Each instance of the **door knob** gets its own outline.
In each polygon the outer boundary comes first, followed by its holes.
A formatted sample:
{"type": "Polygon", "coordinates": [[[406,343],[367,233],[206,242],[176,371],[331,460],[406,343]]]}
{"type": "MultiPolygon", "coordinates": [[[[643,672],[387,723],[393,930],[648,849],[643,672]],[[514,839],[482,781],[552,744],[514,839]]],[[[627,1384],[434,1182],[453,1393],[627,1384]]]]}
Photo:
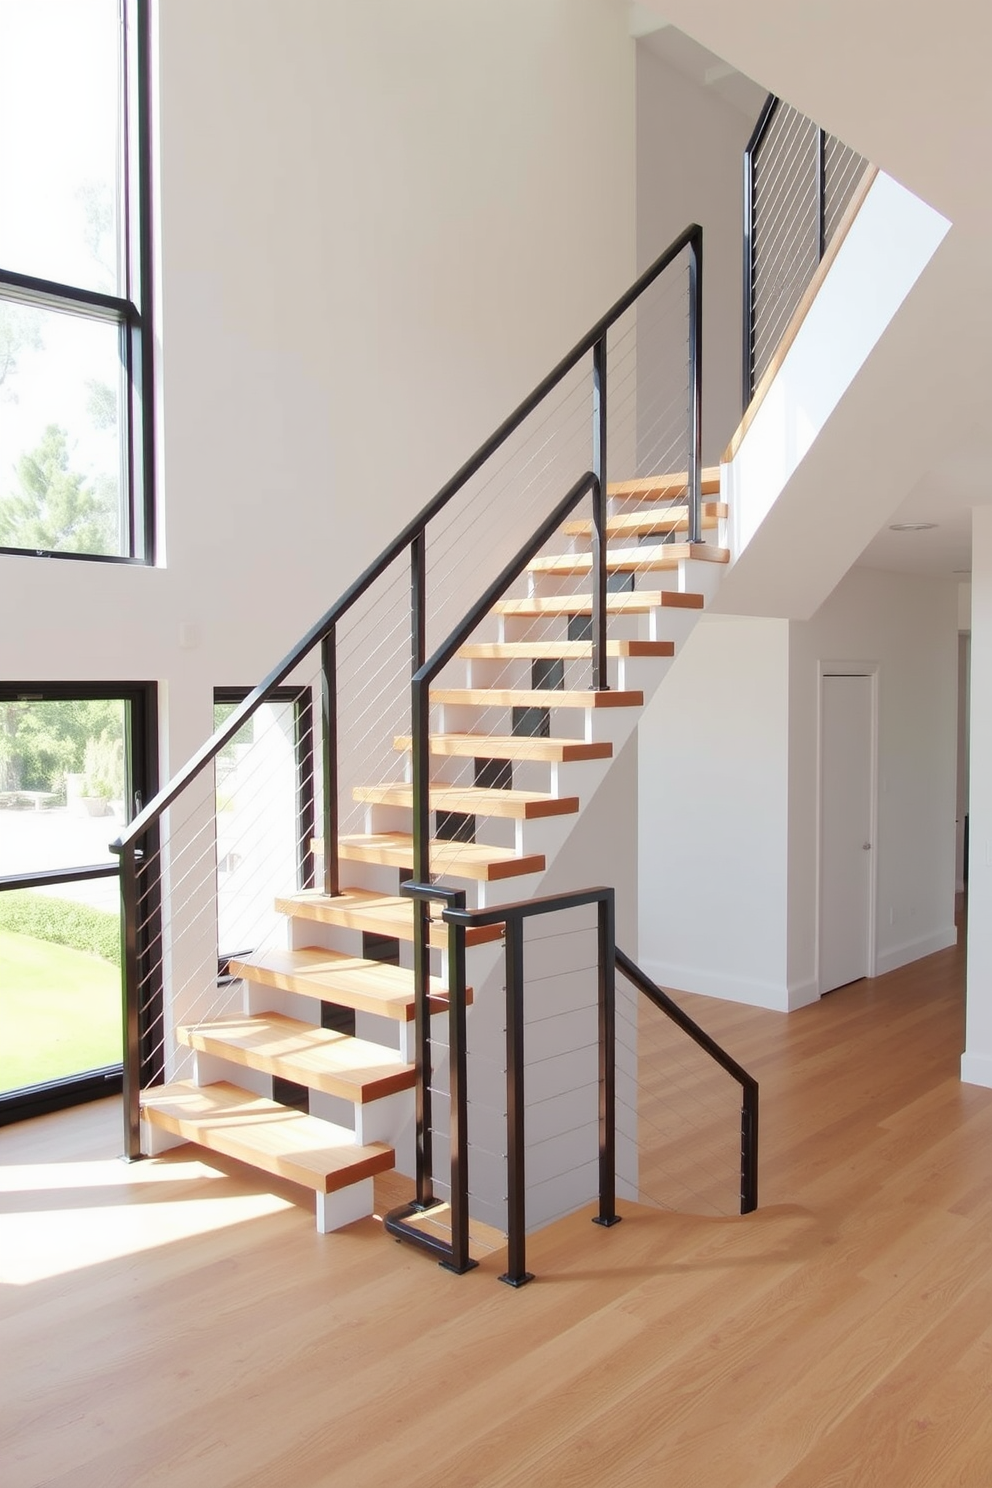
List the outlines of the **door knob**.
{"type": "Polygon", "coordinates": [[[867,841],[863,843],[863,850],[868,852],[871,848],[871,843],[867,841]]]}

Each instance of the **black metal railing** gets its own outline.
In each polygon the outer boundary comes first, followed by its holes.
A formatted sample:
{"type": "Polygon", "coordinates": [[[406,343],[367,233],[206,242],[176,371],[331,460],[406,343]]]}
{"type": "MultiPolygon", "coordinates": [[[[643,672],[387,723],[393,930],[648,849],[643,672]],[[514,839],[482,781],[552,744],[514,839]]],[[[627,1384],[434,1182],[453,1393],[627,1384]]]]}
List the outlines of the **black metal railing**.
{"type": "Polygon", "coordinates": [[[598,1212],[593,1221],[608,1228],[617,1223],[617,1104],[616,973],[620,973],[700,1050],[741,1086],[740,1129],[740,1213],[754,1212],[758,1201],[758,1082],[662,990],[615,944],[615,896],[613,888],[601,887],[509,903],[490,909],[466,909],[464,893],[444,886],[408,882],[402,891],[426,906],[431,900],[445,904],[440,917],[448,926],[450,1153],[450,1242],[418,1224],[439,1202],[434,1195],[433,1124],[429,1097],[433,1076],[429,1039],[417,1045],[417,1116],[421,1158],[416,1199],[385,1216],[387,1231],[431,1253],[445,1267],[461,1275],[474,1264],[469,1258],[469,1178],[468,1079],[465,1038],[465,935],[471,927],[504,926],[507,1227],[507,1268],[499,1279],[517,1288],[533,1278],[526,1265],[527,1199],[525,1052],[525,995],[527,983],[523,930],[527,920],[596,905],[596,952],[598,1075],[598,1212]]]}
{"type": "Polygon", "coordinates": [[[742,1092],[740,1118],[740,1212],[744,1214],[755,1211],[758,1201],[758,1082],[636,965],[634,961],[617,947],[616,968],[657,1008],[674,1024],[691,1038],[697,1046],[740,1084],[742,1092]]]}
{"type": "MultiPolygon", "coordinates": [[[[593,1222],[610,1228],[620,1220],[616,1212],[615,897],[613,888],[601,887],[508,903],[493,909],[465,909],[463,893],[409,882],[403,889],[424,905],[432,898],[447,903],[441,917],[455,937],[449,944],[449,966],[458,990],[451,1001],[464,1007],[465,934],[469,928],[497,925],[505,926],[507,1221],[507,1269],[499,1280],[518,1288],[533,1278],[526,1268],[526,1148],[524,924],[531,919],[595,904],[597,912],[598,1117],[598,1213],[593,1222]]],[[[459,1053],[449,1046],[453,1082],[451,1090],[451,1245],[426,1236],[409,1221],[434,1203],[430,1111],[427,1100],[431,1079],[429,1046],[425,1043],[426,1063],[418,1062],[418,1133],[422,1132],[417,1201],[387,1215],[386,1230],[433,1253],[450,1269],[460,1272],[468,1269],[468,1141],[464,1043],[459,1053]]]]}
{"type": "Polygon", "coordinates": [[[758,383],[770,364],[785,331],[833,237],[868,162],[793,107],[769,93],[745,150],[743,164],[743,287],[742,398],[744,410],[750,404],[758,383]]]}
{"type": "MultiPolygon", "coordinates": [[[[429,882],[429,802],[423,716],[429,677],[445,645],[427,659],[428,622],[445,613],[431,584],[427,547],[432,526],[500,450],[506,452],[526,421],[588,360],[592,425],[588,469],[538,530],[550,533],[583,494],[592,497],[593,596],[591,633],[593,686],[607,686],[605,508],[607,489],[608,369],[610,332],[677,260],[688,256],[688,402],[680,395],[685,446],[688,538],[701,542],[701,429],[702,229],[691,224],[535,388],[243,701],[187,764],[137,816],[113,846],[120,856],[123,910],[125,1147],[130,1159],[140,1156],[140,1087],[168,1075],[170,1033],[165,1020],[150,1040],[145,1010],[162,1006],[161,987],[175,973],[173,949],[184,932],[182,916],[198,915],[196,973],[205,995],[216,981],[217,946],[210,947],[212,878],[216,862],[216,802],[208,801],[216,759],[288,678],[299,684],[304,666],[313,668],[305,683],[321,696],[322,732],[317,789],[323,858],[321,886],[328,897],[341,893],[340,830],[341,628],[394,565],[408,564],[408,669],[405,674],[410,709],[421,719],[414,732],[416,758],[415,875],[422,884],[429,882]],[[151,1042],[158,1054],[154,1069],[139,1057],[151,1042]],[[186,857],[176,866],[182,847],[180,827],[186,838],[186,857]]],[[[423,1009],[427,1006],[426,904],[418,900],[417,994],[423,1009]]],[[[534,546],[529,543],[486,590],[482,600],[497,592],[534,546]]],[[[481,600],[452,634],[467,634],[471,617],[481,613],[481,600]]],[[[460,540],[471,548],[474,533],[467,527],[460,540]]],[[[366,680],[359,671],[357,689],[366,680]]]]}

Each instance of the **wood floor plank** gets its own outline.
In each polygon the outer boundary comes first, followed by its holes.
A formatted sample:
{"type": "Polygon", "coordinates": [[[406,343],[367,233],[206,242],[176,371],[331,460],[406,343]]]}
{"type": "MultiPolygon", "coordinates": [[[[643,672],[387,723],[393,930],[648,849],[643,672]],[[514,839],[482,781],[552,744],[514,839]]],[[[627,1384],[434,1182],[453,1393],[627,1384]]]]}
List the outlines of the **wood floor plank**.
{"type": "MultiPolygon", "coordinates": [[[[457,1279],[365,1220],[331,1236],[318,1235],[298,1189],[216,1154],[181,1149],[129,1167],[120,1162],[119,1102],[109,1101],[0,1130],[0,1353],[8,1366],[0,1399],[0,1450],[4,1488],[172,1488],[381,1484],[400,1474],[406,1488],[439,1484],[651,1488],[988,1488],[992,1455],[992,1184],[992,1092],[959,1085],[964,945],[876,980],[850,986],[789,1017],[686,995],[678,1000],[762,1080],[762,1208],[742,1221],[620,1204],[623,1222],[611,1231],[592,1226],[588,1209],[529,1238],[528,1261],[538,1280],[518,1293],[498,1284],[499,1253],[457,1279]]],[[[704,1113],[687,1145],[657,1167],[691,1189],[694,1160],[712,1162],[712,1119],[704,1113]]],[[[670,1082],[674,1111],[652,1087],[651,1122],[692,1125],[677,1101],[699,1095],[681,1058],[670,1082]]],[[[668,1058],[668,1040],[642,1016],[642,1063],[668,1058]]],[[[377,1179],[386,1206],[409,1197],[408,1179],[377,1179]]]]}

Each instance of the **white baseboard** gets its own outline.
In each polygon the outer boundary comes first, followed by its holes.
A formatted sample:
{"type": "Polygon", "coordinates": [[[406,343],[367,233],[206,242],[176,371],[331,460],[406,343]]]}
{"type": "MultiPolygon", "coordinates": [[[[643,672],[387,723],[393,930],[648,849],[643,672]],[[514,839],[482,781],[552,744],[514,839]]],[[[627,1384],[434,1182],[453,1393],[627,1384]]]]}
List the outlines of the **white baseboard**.
{"type": "Polygon", "coordinates": [[[929,935],[905,942],[877,955],[875,974],[879,976],[926,956],[957,944],[957,929],[952,925],[929,935]]]}
{"type": "Polygon", "coordinates": [[[965,1052],[962,1056],[960,1069],[962,1082],[992,1089],[992,1055],[965,1052]]]}
{"type": "MultiPolygon", "coordinates": [[[[684,966],[645,959],[640,962],[644,972],[661,987],[675,989],[775,1011],[788,1012],[794,1006],[802,1006],[802,1002],[793,1003],[791,991],[785,985],[712,972],[700,967],[684,966]]],[[[815,1000],[815,994],[805,1000],[815,1000]]]]}

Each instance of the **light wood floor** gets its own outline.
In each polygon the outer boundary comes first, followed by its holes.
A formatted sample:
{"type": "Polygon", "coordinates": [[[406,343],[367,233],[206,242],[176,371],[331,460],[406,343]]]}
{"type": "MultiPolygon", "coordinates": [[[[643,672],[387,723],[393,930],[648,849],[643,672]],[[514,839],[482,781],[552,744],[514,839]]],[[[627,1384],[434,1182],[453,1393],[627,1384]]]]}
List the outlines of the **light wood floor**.
{"type": "Polygon", "coordinates": [[[497,1284],[498,1256],[464,1279],[449,1276],[366,1221],[337,1236],[317,1236],[308,1213],[246,1172],[186,1150],[129,1168],[117,1161],[116,1112],[110,1102],[0,1131],[4,1215],[0,1221],[0,1480],[6,1488],[166,1485],[170,1488],[310,1488],[314,1485],[650,1485],[654,1488],[806,1488],[992,1485],[992,1092],[958,1084],[962,1031],[961,952],[946,952],[874,982],[859,983],[789,1017],[700,1000],[693,1009],[762,1080],[762,1209],[747,1220],[633,1211],[610,1232],[574,1216],[533,1240],[530,1258],[540,1279],[518,1293],[497,1284]]]}

